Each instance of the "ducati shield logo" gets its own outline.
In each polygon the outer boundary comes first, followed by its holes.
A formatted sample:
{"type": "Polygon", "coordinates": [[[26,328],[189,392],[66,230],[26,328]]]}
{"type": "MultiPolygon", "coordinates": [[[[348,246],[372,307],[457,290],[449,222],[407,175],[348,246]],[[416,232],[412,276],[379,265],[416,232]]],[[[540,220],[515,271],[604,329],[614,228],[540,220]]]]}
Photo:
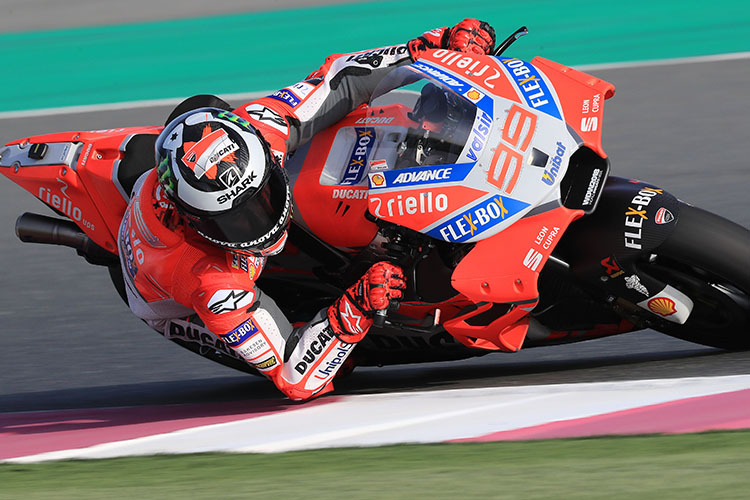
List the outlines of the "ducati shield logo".
{"type": "Polygon", "coordinates": [[[661,207],[657,212],[654,218],[655,223],[660,225],[668,223],[674,221],[674,216],[667,208],[661,207]]]}

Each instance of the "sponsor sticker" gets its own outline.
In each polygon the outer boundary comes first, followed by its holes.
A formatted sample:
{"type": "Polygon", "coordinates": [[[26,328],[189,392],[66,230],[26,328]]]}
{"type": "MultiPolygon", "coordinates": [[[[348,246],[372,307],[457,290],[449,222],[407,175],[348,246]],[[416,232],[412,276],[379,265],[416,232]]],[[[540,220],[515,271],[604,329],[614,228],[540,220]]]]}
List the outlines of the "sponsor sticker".
{"type": "Polygon", "coordinates": [[[595,199],[595,196],[598,191],[604,172],[602,169],[594,169],[591,176],[584,198],[582,205],[586,207],[592,206],[595,199]]]}
{"type": "Polygon", "coordinates": [[[354,188],[346,189],[340,188],[338,189],[334,189],[332,195],[332,199],[365,199],[368,197],[368,193],[367,189],[359,188],[354,188]]]}
{"type": "Polygon", "coordinates": [[[554,185],[555,180],[556,180],[563,162],[563,158],[567,149],[559,140],[556,144],[557,148],[554,155],[550,161],[551,165],[550,169],[545,169],[541,180],[546,184],[550,186],[554,185]]]}
{"type": "Polygon", "coordinates": [[[370,183],[370,187],[387,187],[387,182],[385,176],[381,173],[375,173],[369,175],[370,183]]]}
{"type": "Polygon", "coordinates": [[[466,154],[466,159],[473,162],[477,161],[480,154],[486,143],[487,138],[492,126],[492,117],[485,112],[480,110],[480,113],[478,113],[468,142],[469,148],[466,154]]]}
{"type": "Polygon", "coordinates": [[[251,305],[254,301],[255,295],[253,291],[249,290],[238,290],[232,289],[230,290],[219,290],[215,292],[209,300],[207,306],[210,311],[215,314],[221,314],[233,311],[251,305]]]}
{"type": "Polygon", "coordinates": [[[672,213],[667,209],[661,206],[654,217],[654,222],[657,224],[666,224],[673,221],[674,217],[672,213]]]}
{"type": "Polygon", "coordinates": [[[326,347],[335,337],[329,327],[321,331],[316,335],[315,339],[310,342],[307,346],[301,360],[295,365],[295,371],[301,375],[305,374],[310,366],[314,363],[320,354],[324,351],[326,347]]]}
{"type": "Polygon", "coordinates": [[[610,256],[605,258],[600,261],[600,263],[604,268],[607,275],[611,278],[616,278],[624,274],[624,272],[614,258],[610,256]]]}
{"type": "Polygon", "coordinates": [[[426,191],[410,194],[412,191],[401,191],[394,193],[387,193],[392,196],[385,195],[372,198],[373,214],[378,218],[420,214],[429,214],[435,212],[446,212],[449,206],[447,194],[438,192],[426,191]]]}
{"type": "Polygon", "coordinates": [[[508,71],[524,99],[529,106],[545,113],[558,119],[562,119],[559,109],[549,88],[543,79],[540,73],[531,63],[515,58],[508,58],[502,57],[498,58],[501,63],[508,71]]]}
{"type": "Polygon", "coordinates": [[[318,369],[315,371],[314,378],[321,380],[325,380],[333,376],[346,359],[348,355],[351,351],[355,344],[351,344],[340,342],[336,346],[321,362],[318,369]]]}
{"type": "Polygon", "coordinates": [[[536,271],[544,258],[543,254],[536,250],[532,248],[527,253],[523,261],[523,265],[532,271],[536,271]]]}
{"type": "Polygon", "coordinates": [[[625,213],[624,247],[636,250],[641,250],[642,228],[644,220],[648,220],[647,212],[649,204],[655,197],[663,194],[663,189],[644,187],[638,193],[632,200],[625,213]]]}
{"type": "Polygon", "coordinates": [[[279,90],[270,95],[271,98],[284,102],[293,108],[299,105],[301,101],[292,91],[287,88],[279,90]]]}
{"type": "Polygon", "coordinates": [[[647,304],[650,311],[665,317],[673,315],[677,312],[676,307],[675,301],[669,298],[665,297],[656,297],[649,300],[647,304]]]}
{"type": "Polygon", "coordinates": [[[450,242],[464,242],[484,232],[516,214],[530,205],[519,200],[499,195],[495,195],[485,199],[444,223],[431,230],[427,234],[435,238],[450,242]]]}
{"type": "Polygon", "coordinates": [[[421,61],[416,63],[415,63],[410,66],[431,76],[457,92],[462,93],[469,86],[464,82],[436,67],[421,61]]]}
{"type": "Polygon", "coordinates": [[[232,348],[236,348],[241,346],[260,331],[257,325],[252,319],[248,319],[235,329],[225,334],[220,335],[223,341],[232,348]]]}
{"type": "Polygon", "coordinates": [[[475,103],[481,100],[484,96],[484,94],[475,88],[473,86],[471,89],[464,94],[463,95],[469,100],[475,103]]]}
{"type": "Polygon", "coordinates": [[[315,87],[315,86],[307,82],[303,81],[295,84],[288,88],[294,93],[294,94],[300,98],[300,100],[304,100],[307,96],[315,87]]]}
{"type": "MultiPolygon", "coordinates": [[[[494,59],[466,54],[443,49],[438,49],[431,55],[439,59],[441,64],[446,66],[456,73],[465,75],[478,84],[488,89],[494,89],[503,74],[494,59]]],[[[460,80],[462,87],[452,86],[453,90],[488,113],[493,113],[493,100],[474,87],[469,83],[460,80]]],[[[422,70],[437,78],[433,71],[429,70],[422,70]]],[[[440,80],[451,86],[446,80],[440,80]]]]}
{"type": "Polygon", "coordinates": [[[207,125],[203,130],[201,139],[197,142],[184,142],[185,153],[182,158],[182,162],[192,170],[197,179],[201,179],[204,175],[210,179],[215,179],[217,174],[217,163],[229,156],[229,160],[233,160],[233,153],[239,149],[238,145],[230,139],[226,131],[221,128],[211,132],[211,127],[207,125]]]}
{"type": "Polygon", "coordinates": [[[626,277],[624,281],[627,288],[635,290],[644,295],[648,297],[650,294],[647,288],[641,283],[640,279],[637,275],[633,274],[633,275],[626,277]]]}
{"type": "Polygon", "coordinates": [[[429,184],[446,183],[450,183],[463,181],[472,169],[474,163],[462,163],[448,166],[436,166],[411,168],[380,172],[374,174],[370,174],[370,188],[380,188],[388,186],[393,187],[402,187],[429,184]]]}
{"type": "Polygon", "coordinates": [[[693,310],[694,303],[688,296],[667,284],[664,289],[657,293],[651,298],[645,299],[637,304],[640,307],[666,319],[666,320],[674,323],[683,324],[688,320],[693,310]]]}
{"type": "Polygon", "coordinates": [[[362,179],[366,170],[367,161],[375,142],[375,129],[371,127],[355,127],[356,139],[355,143],[345,170],[341,185],[351,185],[358,184],[362,179]]]}
{"type": "Polygon", "coordinates": [[[360,118],[356,120],[355,124],[360,125],[386,125],[392,123],[395,117],[388,116],[380,116],[376,117],[372,116],[370,117],[366,117],[360,118]]]}
{"type": "Polygon", "coordinates": [[[272,127],[288,135],[288,127],[286,122],[283,117],[274,110],[258,104],[251,104],[245,107],[246,113],[253,119],[264,124],[272,127]]]}
{"type": "Polygon", "coordinates": [[[369,162],[370,170],[375,172],[380,171],[387,170],[388,168],[387,160],[383,159],[379,159],[381,160],[372,160],[369,162]]]}
{"type": "Polygon", "coordinates": [[[169,339],[180,339],[185,341],[197,343],[206,348],[215,350],[235,359],[242,359],[240,354],[231,349],[221,340],[210,332],[202,330],[196,325],[188,321],[180,320],[169,320],[168,327],[165,333],[165,337],[169,339]]]}
{"type": "Polygon", "coordinates": [[[253,363],[253,366],[257,369],[262,370],[266,370],[270,369],[278,364],[277,360],[275,356],[270,357],[257,363],[253,363]]]}
{"type": "Polygon", "coordinates": [[[251,280],[255,280],[260,273],[264,264],[264,257],[238,255],[233,253],[231,256],[231,266],[233,269],[237,269],[247,273],[251,280]]]}

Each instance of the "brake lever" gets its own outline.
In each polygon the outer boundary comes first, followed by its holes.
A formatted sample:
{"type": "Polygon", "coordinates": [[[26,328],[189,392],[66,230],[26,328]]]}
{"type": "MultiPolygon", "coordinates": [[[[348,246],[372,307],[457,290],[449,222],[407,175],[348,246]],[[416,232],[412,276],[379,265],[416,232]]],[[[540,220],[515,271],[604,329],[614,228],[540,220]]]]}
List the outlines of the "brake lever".
{"type": "Polygon", "coordinates": [[[498,56],[502,54],[509,46],[521,37],[529,33],[527,27],[522,26],[502,42],[494,52],[492,56],[498,56]]]}

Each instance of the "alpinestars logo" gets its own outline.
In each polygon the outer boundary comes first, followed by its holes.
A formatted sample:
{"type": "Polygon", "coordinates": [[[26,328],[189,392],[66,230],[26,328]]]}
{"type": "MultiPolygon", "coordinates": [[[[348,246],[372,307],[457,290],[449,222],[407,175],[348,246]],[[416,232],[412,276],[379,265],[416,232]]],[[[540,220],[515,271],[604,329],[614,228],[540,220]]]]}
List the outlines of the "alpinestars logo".
{"type": "Polygon", "coordinates": [[[239,146],[230,139],[226,131],[221,129],[212,132],[209,125],[204,127],[201,139],[197,142],[185,142],[183,146],[185,153],[182,159],[183,163],[189,167],[194,173],[197,179],[201,179],[204,175],[210,179],[216,179],[217,173],[217,164],[223,160],[233,162],[235,158],[233,153],[239,149],[239,146]]]}
{"type": "Polygon", "coordinates": [[[228,312],[234,311],[243,307],[248,306],[253,303],[255,294],[251,291],[247,290],[218,290],[210,299],[207,306],[210,311],[214,314],[222,314],[228,312]]]}
{"type": "Polygon", "coordinates": [[[344,311],[341,312],[341,318],[345,321],[347,325],[347,329],[350,333],[357,334],[362,333],[363,329],[360,323],[363,316],[355,314],[353,310],[349,301],[345,299],[344,304],[344,311]]]}
{"type": "Polygon", "coordinates": [[[286,122],[280,114],[271,109],[261,105],[255,104],[251,104],[246,107],[245,110],[249,117],[281,131],[286,134],[288,133],[288,127],[286,122]]]}

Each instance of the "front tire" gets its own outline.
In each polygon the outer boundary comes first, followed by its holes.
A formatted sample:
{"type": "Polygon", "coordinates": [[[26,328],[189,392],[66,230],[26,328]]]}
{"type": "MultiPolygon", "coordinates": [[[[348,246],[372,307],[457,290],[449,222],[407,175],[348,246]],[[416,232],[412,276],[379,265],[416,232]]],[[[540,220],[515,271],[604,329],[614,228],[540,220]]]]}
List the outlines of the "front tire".
{"type": "Polygon", "coordinates": [[[681,325],[658,319],[650,325],[654,329],[674,337],[709,346],[733,350],[750,349],[750,231],[726,219],[696,207],[681,202],[676,228],[667,240],[654,251],[648,262],[639,264],[639,270],[675,287],[693,300],[694,308],[686,323],[681,325]]]}

